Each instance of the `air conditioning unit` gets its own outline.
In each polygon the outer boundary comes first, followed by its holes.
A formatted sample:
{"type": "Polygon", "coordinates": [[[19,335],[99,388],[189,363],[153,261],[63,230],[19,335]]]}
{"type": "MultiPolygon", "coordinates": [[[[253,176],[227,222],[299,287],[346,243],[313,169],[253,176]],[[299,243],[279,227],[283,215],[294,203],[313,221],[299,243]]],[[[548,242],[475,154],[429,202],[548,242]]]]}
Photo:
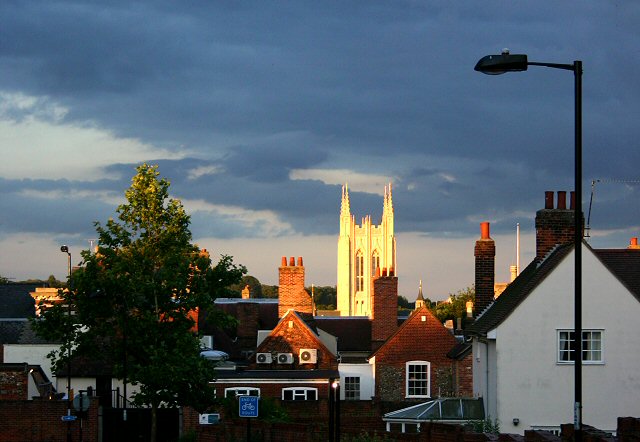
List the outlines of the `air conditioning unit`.
{"type": "Polygon", "coordinates": [[[293,364],[294,360],[293,355],[292,353],[278,353],[277,356],[277,362],[280,364],[293,364]]]}
{"type": "Polygon", "coordinates": [[[218,413],[209,413],[207,414],[199,414],[199,424],[202,425],[206,425],[219,424],[220,420],[220,414],[218,413]]]}
{"type": "Polygon", "coordinates": [[[256,362],[259,364],[268,364],[272,363],[272,354],[270,353],[257,353],[256,358],[256,362]]]}
{"type": "Polygon", "coordinates": [[[300,349],[299,354],[299,359],[301,364],[305,363],[308,364],[315,364],[317,361],[317,349],[300,349]]]}

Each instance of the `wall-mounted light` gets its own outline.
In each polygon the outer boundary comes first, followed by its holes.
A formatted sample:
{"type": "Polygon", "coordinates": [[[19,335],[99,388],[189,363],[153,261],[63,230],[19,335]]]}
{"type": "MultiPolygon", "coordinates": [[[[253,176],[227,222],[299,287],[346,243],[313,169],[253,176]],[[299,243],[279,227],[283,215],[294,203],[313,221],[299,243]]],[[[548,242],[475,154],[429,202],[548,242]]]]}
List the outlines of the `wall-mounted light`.
{"type": "Polygon", "coordinates": [[[520,421],[519,418],[513,418],[513,424],[514,426],[518,426],[520,421]]]}

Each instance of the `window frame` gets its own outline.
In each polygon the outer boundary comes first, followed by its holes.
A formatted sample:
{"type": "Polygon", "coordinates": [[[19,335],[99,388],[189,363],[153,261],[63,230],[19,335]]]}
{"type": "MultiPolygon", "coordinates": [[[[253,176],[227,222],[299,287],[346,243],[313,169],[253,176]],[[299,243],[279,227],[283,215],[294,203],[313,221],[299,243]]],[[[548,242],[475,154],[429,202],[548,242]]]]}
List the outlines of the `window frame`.
{"type": "Polygon", "coordinates": [[[281,400],[286,401],[318,401],[318,388],[312,387],[283,387],[281,393],[281,400]],[[292,399],[286,399],[285,397],[285,392],[292,392],[292,399]],[[309,399],[309,392],[313,391],[315,395],[315,399],[309,399]]]}
{"type": "Polygon", "coordinates": [[[260,388],[256,387],[230,387],[224,389],[224,397],[228,399],[228,393],[235,392],[235,397],[242,396],[255,396],[260,397],[260,388]],[[251,394],[251,392],[257,392],[257,395],[251,394]],[[246,393],[239,393],[244,392],[246,393]]]}
{"type": "Polygon", "coordinates": [[[344,400],[352,401],[356,401],[361,399],[361,376],[345,376],[343,386],[344,384],[344,400]]]}
{"type": "Polygon", "coordinates": [[[414,360],[405,362],[405,398],[431,398],[431,364],[429,361],[419,360],[414,360]],[[426,370],[420,372],[420,373],[424,372],[426,378],[422,379],[411,379],[411,373],[419,373],[412,369],[415,367],[426,367],[426,370]],[[426,389],[427,394],[415,394],[415,390],[420,389],[426,389]],[[426,386],[422,386],[414,385],[421,382],[426,383],[426,386]],[[414,391],[414,395],[410,393],[414,391]]]}
{"type": "MultiPolygon", "coordinates": [[[[585,365],[602,365],[605,363],[604,356],[604,329],[582,329],[581,349],[583,358],[581,362],[585,365]],[[599,355],[599,359],[595,359],[595,355],[599,355]],[[593,344],[598,343],[598,345],[593,344]]],[[[556,363],[559,365],[575,365],[575,329],[556,329],[556,363]]]]}

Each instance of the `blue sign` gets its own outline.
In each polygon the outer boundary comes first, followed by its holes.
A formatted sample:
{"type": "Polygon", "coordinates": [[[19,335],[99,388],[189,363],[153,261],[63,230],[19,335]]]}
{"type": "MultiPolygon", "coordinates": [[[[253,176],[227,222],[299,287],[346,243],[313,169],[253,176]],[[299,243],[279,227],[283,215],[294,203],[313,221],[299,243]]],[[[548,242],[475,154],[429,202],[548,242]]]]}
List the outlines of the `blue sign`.
{"type": "Polygon", "coordinates": [[[77,420],[77,416],[73,415],[65,415],[61,417],[62,421],[68,422],[77,420]]]}
{"type": "Polygon", "coordinates": [[[258,417],[258,411],[259,397],[255,396],[239,396],[239,417],[258,417]]]}

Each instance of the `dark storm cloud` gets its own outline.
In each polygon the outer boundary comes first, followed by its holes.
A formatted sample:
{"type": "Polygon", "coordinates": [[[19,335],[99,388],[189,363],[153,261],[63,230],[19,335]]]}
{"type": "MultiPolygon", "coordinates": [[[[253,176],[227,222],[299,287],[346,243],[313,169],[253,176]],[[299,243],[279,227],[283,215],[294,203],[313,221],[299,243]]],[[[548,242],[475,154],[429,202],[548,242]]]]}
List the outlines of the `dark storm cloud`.
{"type": "MultiPolygon", "coordinates": [[[[520,215],[540,208],[544,190],[570,190],[573,185],[573,74],[533,67],[527,73],[490,77],[473,72],[473,65],[483,55],[509,47],[514,52],[527,52],[532,60],[567,63],[584,60],[584,183],[595,178],[635,178],[639,157],[637,120],[640,86],[637,81],[640,7],[631,3],[587,2],[576,12],[576,2],[544,2],[544,6],[499,2],[403,2],[312,2],[220,4],[216,2],[110,2],[98,5],[90,2],[4,2],[0,7],[3,25],[0,29],[0,83],[5,90],[47,96],[69,108],[66,123],[93,121],[117,135],[136,138],[184,155],[185,159],[156,161],[179,197],[254,210],[271,210],[303,233],[335,233],[340,187],[311,180],[289,180],[293,169],[342,169],[395,177],[394,194],[399,231],[475,233],[478,218],[497,219],[496,229],[510,229],[520,215]],[[193,170],[208,167],[216,172],[193,176],[193,170]]],[[[616,228],[633,221],[634,191],[621,192],[602,205],[611,216],[598,219],[602,228],[616,228]]],[[[124,192],[136,167],[125,158],[106,169],[123,179],[86,185],[124,192]]],[[[352,192],[353,210],[359,217],[371,213],[375,221],[381,212],[381,196],[352,192]]],[[[224,227],[224,216],[205,229],[223,235],[242,236],[241,226],[224,227]]],[[[46,187],[47,183],[11,182],[10,186],[46,187]]],[[[81,199],[72,210],[88,211],[81,199]]]]}
{"type": "Polygon", "coordinates": [[[91,182],[73,182],[66,180],[12,180],[0,179],[0,187],[3,191],[3,196],[0,200],[0,230],[3,234],[20,232],[39,233],[47,233],[57,235],[75,235],[79,234],[88,238],[95,236],[94,222],[98,221],[103,223],[114,214],[114,206],[103,201],[92,192],[104,193],[109,188],[113,191],[117,191],[116,196],[121,194],[119,187],[112,182],[107,181],[91,182]],[[83,192],[77,196],[72,195],[73,192],[83,192]]]}

